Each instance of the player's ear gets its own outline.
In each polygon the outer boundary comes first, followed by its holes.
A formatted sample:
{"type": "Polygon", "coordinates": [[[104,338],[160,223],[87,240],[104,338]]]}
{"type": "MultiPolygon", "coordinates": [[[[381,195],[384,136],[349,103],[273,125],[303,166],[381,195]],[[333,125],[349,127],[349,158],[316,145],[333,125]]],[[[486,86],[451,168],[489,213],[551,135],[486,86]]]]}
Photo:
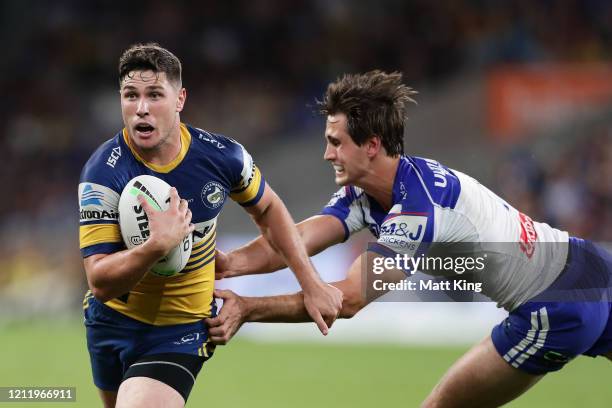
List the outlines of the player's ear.
{"type": "Polygon", "coordinates": [[[373,158],[380,151],[381,147],[382,146],[380,137],[377,135],[372,135],[366,142],[366,152],[369,158],[373,158]]]}
{"type": "Polygon", "coordinates": [[[177,113],[182,111],[183,110],[186,99],[186,90],[185,88],[181,88],[178,93],[178,95],[176,107],[176,111],[177,113]]]}

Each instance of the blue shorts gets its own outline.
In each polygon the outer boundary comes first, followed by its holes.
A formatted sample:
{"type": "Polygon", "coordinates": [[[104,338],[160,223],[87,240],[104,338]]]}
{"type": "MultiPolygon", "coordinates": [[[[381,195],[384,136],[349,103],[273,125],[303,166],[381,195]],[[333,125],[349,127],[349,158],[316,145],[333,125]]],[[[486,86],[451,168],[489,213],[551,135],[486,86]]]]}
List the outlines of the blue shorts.
{"type": "MultiPolygon", "coordinates": [[[[208,330],[203,321],[192,323],[167,326],[155,326],[138,321],[118,312],[98,301],[92,295],[86,299],[87,306],[84,311],[87,340],[87,345],[90,356],[94,382],[99,389],[109,391],[117,391],[124,378],[130,377],[128,370],[135,371],[129,368],[138,365],[138,371],[130,376],[150,376],[168,384],[182,393],[185,400],[202,365],[213,354],[214,346],[208,342],[208,330]],[[154,375],[143,374],[143,365],[151,364],[151,360],[164,360],[165,366],[179,367],[190,384],[173,384],[174,380],[167,381],[154,375]],[[157,358],[151,359],[151,355],[157,358]]],[[[163,371],[154,367],[152,370],[163,371]]],[[[213,302],[213,315],[215,310],[213,302]]]]}
{"type": "Polygon", "coordinates": [[[593,357],[612,351],[612,302],[610,298],[610,283],[612,275],[612,255],[591,242],[575,238],[570,238],[568,262],[564,270],[552,286],[556,297],[560,293],[567,293],[567,282],[583,282],[577,287],[585,287],[584,282],[590,282],[589,287],[573,301],[539,301],[547,298],[547,294],[540,295],[512,311],[506,319],[492,329],[491,337],[498,353],[511,365],[532,374],[538,375],[561,369],[568,361],[581,354],[593,357]],[[580,301],[585,292],[589,297],[589,301],[580,301]],[[592,275],[598,276],[594,291],[592,275]],[[599,301],[594,300],[594,293],[598,294],[599,301]]]}

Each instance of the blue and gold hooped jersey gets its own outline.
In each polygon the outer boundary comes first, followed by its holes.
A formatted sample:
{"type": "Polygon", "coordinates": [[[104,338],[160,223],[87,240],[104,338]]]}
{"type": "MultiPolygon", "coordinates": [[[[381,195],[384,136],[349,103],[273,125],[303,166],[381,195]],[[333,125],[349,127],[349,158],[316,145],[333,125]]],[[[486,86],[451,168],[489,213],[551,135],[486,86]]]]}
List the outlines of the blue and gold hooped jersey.
{"type": "Polygon", "coordinates": [[[210,316],[214,281],[214,262],[217,218],[228,196],[243,206],[255,205],[263,194],[265,182],[259,170],[243,146],[229,138],[181,124],[181,152],[172,162],[162,166],[149,163],[142,159],[131,146],[129,137],[125,129],[99,147],[84,166],[80,179],[79,192],[80,226],[78,235],[83,258],[96,254],[109,254],[125,249],[120,232],[118,220],[118,204],[120,195],[127,182],[136,176],[146,174],[158,177],[177,188],[180,197],[187,200],[193,215],[192,221],[195,225],[192,254],[185,268],[177,275],[170,277],[161,277],[148,273],[129,293],[104,303],[109,307],[134,319],[154,325],[166,325],[192,322],[210,316]]]}

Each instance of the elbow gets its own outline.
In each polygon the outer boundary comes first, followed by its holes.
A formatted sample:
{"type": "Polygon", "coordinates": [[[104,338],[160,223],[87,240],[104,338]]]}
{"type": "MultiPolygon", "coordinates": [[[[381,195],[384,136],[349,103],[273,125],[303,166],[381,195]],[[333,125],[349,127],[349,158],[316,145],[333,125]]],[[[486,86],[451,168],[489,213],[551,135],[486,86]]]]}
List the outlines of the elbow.
{"type": "Polygon", "coordinates": [[[357,314],[361,309],[365,307],[367,303],[366,299],[363,295],[361,285],[359,280],[351,279],[350,278],[345,280],[333,283],[334,287],[335,286],[343,292],[342,307],[339,316],[340,318],[347,319],[351,318],[357,314]]]}
{"type": "Polygon", "coordinates": [[[98,286],[92,285],[91,282],[89,286],[92,293],[92,294],[99,302],[104,303],[112,299],[113,298],[107,290],[98,286]]]}
{"type": "Polygon", "coordinates": [[[345,319],[349,319],[356,315],[363,307],[365,307],[366,303],[360,294],[356,293],[357,294],[345,294],[344,297],[341,311],[339,317],[345,319]]]}
{"type": "Polygon", "coordinates": [[[94,255],[85,259],[84,268],[86,273],[87,281],[90,290],[95,299],[103,303],[104,303],[112,299],[118,295],[113,289],[106,270],[101,265],[100,260],[108,255],[94,255]]]}
{"type": "Polygon", "coordinates": [[[104,303],[112,299],[113,297],[107,285],[103,285],[100,279],[95,279],[92,274],[88,274],[88,285],[93,296],[100,302],[104,303]]]}

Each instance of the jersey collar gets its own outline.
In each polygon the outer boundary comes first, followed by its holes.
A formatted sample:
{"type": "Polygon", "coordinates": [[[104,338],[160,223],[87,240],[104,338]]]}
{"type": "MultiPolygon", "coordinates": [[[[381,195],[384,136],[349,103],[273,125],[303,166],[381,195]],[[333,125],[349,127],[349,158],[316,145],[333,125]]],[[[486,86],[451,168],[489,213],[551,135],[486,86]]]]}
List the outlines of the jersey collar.
{"type": "Polygon", "coordinates": [[[401,156],[396,169],[393,182],[391,192],[391,207],[389,210],[385,210],[381,204],[376,201],[373,197],[366,193],[366,196],[370,203],[370,207],[375,209],[383,214],[387,214],[393,208],[395,204],[399,203],[403,197],[400,192],[402,189],[402,184],[403,184],[401,175],[405,165],[404,160],[405,156],[401,156]]]}
{"type": "Polygon", "coordinates": [[[133,147],[126,128],[123,129],[123,137],[124,141],[129,148],[136,159],[152,170],[159,173],[168,173],[177,167],[182,161],[188,152],[191,141],[191,135],[186,126],[182,123],[180,123],[180,130],[181,148],[179,154],[170,162],[164,165],[159,165],[151,163],[143,159],[136,151],[133,147]]]}

